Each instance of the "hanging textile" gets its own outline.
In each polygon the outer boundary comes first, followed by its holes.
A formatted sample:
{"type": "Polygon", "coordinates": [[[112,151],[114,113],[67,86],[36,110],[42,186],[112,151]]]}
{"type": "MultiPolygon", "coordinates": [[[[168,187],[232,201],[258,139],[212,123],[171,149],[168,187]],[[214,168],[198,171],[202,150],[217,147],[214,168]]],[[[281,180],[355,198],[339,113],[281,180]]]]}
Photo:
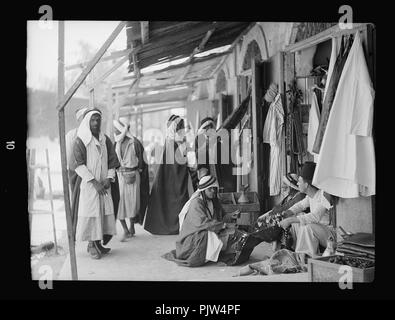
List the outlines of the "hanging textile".
{"type": "Polygon", "coordinates": [[[226,129],[234,129],[240,122],[244,116],[248,109],[249,104],[251,97],[251,87],[249,87],[247,95],[238,108],[235,109],[225,120],[222,124],[217,131],[218,131],[223,128],[226,129]]]}
{"type": "Polygon", "coordinates": [[[373,107],[375,93],[370,78],[359,33],[357,33],[339,81],[338,88],[333,103],[326,130],[324,135],[317,165],[313,179],[313,185],[333,195],[344,198],[352,198],[360,196],[369,196],[375,194],[375,156],[373,139],[372,135],[373,107]]]}
{"type": "Polygon", "coordinates": [[[309,115],[308,129],[307,140],[307,149],[314,157],[314,162],[317,163],[318,159],[318,155],[313,151],[313,147],[318,128],[319,124],[320,114],[319,105],[319,101],[315,91],[314,90],[311,94],[311,105],[309,115]]]}
{"type": "Polygon", "coordinates": [[[277,94],[275,100],[270,104],[264,125],[263,136],[263,143],[270,143],[270,174],[269,178],[270,196],[274,196],[279,194],[281,190],[281,183],[283,172],[283,164],[285,156],[283,152],[284,148],[283,147],[284,137],[283,133],[284,117],[284,113],[280,94],[277,94]]]}
{"type": "Polygon", "coordinates": [[[317,88],[317,87],[312,90],[314,91],[316,98],[319,112],[321,113],[322,111],[323,94],[323,89],[317,88]]]}
{"type": "Polygon", "coordinates": [[[330,114],[340,78],[352,44],[352,37],[348,38],[346,45],[343,41],[344,36],[343,35],[340,51],[338,55],[329,80],[329,84],[326,91],[324,96],[324,100],[319,126],[313,147],[313,151],[319,155],[323,137],[327,126],[328,119],[330,114]]]}
{"type": "Polygon", "coordinates": [[[336,38],[332,38],[331,47],[331,55],[329,64],[328,68],[328,72],[326,81],[325,85],[324,96],[323,98],[325,98],[326,93],[328,90],[329,85],[331,77],[333,72],[334,66],[336,62],[337,52],[337,40],[336,38]]]}

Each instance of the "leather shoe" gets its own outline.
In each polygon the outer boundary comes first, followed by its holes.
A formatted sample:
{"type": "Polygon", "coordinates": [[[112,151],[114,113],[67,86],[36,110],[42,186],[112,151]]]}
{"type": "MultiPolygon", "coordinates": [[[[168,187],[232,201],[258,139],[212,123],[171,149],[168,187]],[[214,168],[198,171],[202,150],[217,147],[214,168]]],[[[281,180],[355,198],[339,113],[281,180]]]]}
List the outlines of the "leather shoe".
{"type": "Polygon", "coordinates": [[[101,245],[100,241],[96,241],[95,244],[98,251],[102,254],[106,254],[110,252],[111,248],[106,248],[101,245]]]}

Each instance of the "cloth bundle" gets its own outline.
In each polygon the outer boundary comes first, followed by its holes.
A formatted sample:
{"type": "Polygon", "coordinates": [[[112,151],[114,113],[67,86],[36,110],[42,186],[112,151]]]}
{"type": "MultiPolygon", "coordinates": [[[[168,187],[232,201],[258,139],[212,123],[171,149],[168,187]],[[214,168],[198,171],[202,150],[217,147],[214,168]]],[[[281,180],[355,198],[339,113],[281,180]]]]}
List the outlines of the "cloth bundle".
{"type": "Polygon", "coordinates": [[[367,233],[357,233],[346,237],[343,241],[338,244],[336,251],[342,253],[349,255],[368,258],[374,260],[375,258],[375,242],[373,234],[367,233]]]}
{"type": "Polygon", "coordinates": [[[263,99],[269,103],[273,102],[277,95],[278,91],[278,87],[275,83],[271,83],[263,99]]]}
{"type": "Polygon", "coordinates": [[[282,249],[275,252],[271,257],[255,263],[250,264],[240,269],[236,276],[241,276],[253,274],[255,275],[258,274],[267,275],[287,273],[295,273],[307,271],[298,263],[295,253],[286,249],[282,249]]]}

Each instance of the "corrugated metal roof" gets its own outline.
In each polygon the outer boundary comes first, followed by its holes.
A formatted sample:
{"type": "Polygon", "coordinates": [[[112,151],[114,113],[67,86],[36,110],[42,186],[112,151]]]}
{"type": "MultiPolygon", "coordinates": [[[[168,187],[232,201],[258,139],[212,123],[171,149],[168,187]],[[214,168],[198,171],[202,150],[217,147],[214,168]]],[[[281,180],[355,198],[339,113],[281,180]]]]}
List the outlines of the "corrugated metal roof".
{"type": "Polygon", "coordinates": [[[202,21],[149,21],[148,23],[140,21],[129,21],[126,26],[127,38],[127,49],[133,49],[129,59],[129,71],[134,73],[127,77],[130,81],[129,85],[122,85],[121,89],[133,86],[132,92],[128,90],[127,97],[123,106],[152,103],[185,101],[193,91],[195,82],[211,79],[230,51],[230,46],[247,30],[254,24],[250,22],[224,22],[202,21]],[[141,40],[143,35],[148,33],[148,39],[141,40]],[[178,59],[185,59],[178,64],[178,59]],[[135,68],[140,72],[134,72],[135,68]]]}
{"type": "MultiPolygon", "coordinates": [[[[127,34],[127,48],[139,48],[136,55],[138,67],[141,69],[159,62],[166,62],[182,58],[189,57],[192,53],[199,45],[209,30],[214,30],[203,47],[205,51],[231,44],[250,23],[248,22],[236,22],[222,21],[218,22],[208,21],[153,21],[148,23],[148,42],[142,45],[140,21],[129,21],[126,26],[127,34]]],[[[134,70],[132,57],[130,57],[130,61],[129,72],[134,70]]]]}

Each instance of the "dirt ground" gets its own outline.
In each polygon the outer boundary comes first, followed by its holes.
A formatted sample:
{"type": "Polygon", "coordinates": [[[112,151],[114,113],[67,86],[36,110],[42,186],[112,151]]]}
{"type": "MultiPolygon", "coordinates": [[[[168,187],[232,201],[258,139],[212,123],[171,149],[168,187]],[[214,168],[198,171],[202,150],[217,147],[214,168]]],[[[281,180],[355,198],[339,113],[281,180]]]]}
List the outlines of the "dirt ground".
{"type": "Polygon", "coordinates": [[[68,247],[67,234],[65,230],[62,237],[58,241],[58,250],[56,254],[55,248],[48,251],[44,251],[38,254],[32,254],[31,259],[31,264],[32,280],[39,280],[44,273],[42,266],[50,266],[53,271],[53,278],[54,280],[58,279],[59,274],[69,253],[68,247]]]}
{"type": "MultiPolygon", "coordinates": [[[[76,242],[76,248],[78,280],[88,280],[137,281],[233,281],[247,281],[300,282],[307,281],[307,273],[291,274],[285,274],[269,276],[260,275],[236,276],[241,268],[247,264],[263,260],[265,256],[269,256],[273,253],[271,244],[262,243],[257,246],[252,253],[249,261],[239,266],[229,266],[219,263],[208,263],[201,267],[190,268],[179,266],[175,263],[162,258],[162,255],[174,249],[177,236],[163,236],[153,235],[144,230],[140,225],[136,225],[136,236],[126,242],[119,242],[122,234],[120,224],[117,223],[117,234],[108,245],[112,249],[110,253],[99,260],[92,260],[86,252],[86,242],[76,242]]],[[[71,280],[71,270],[69,257],[67,257],[57,280],[71,280]]]]}

